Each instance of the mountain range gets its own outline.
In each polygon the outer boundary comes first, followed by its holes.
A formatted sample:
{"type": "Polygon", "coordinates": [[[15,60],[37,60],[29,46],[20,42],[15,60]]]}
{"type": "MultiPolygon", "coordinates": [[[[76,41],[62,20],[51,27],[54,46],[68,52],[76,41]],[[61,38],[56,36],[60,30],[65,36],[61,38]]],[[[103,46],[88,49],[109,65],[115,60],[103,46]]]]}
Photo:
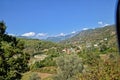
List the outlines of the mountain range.
{"type": "Polygon", "coordinates": [[[113,35],[113,39],[116,39],[116,29],[115,25],[110,25],[108,26],[100,27],[98,28],[85,30],[79,31],[73,34],[70,34],[63,36],[49,37],[45,40],[55,42],[65,43],[69,43],[78,42],[80,43],[85,42],[95,42],[99,40],[112,38],[113,35]]]}
{"type": "MultiPolygon", "coordinates": [[[[42,39],[42,40],[54,42],[64,43],[64,44],[66,43],[69,44],[67,43],[71,44],[75,42],[79,43],[88,42],[95,42],[105,39],[110,39],[110,37],[112,41],[116,42],[114,41],[116,40],[112,40],[112,39],[116,39],[116,30],[115,25],[108,25],[110,26],[106,26],[93,29],[84,30],[73,33],[66,35],[51,37],[47,37],[46,39],[42,39]]],[[[31,37],[17,36],[20,38],[32,39],[31,38],[31,37]]]]}
{"type": "Polygon", "coordinates": [[[57,36],[53,37],[49,37],[43,40],[55,42],[59,42],[64,40],[69,39],[78,34],[80,32],[74,32],[76,33],[72,33],[67,35],[57,36]]]}
{"type": "Polygon", "coordinates": [[[115,25],[111,25],[107,26],[94,29],[85,30],[80,32],[71,38],[61,41],[60,43],[66,45],[64,44],[69,44],[77,46],[80,46],[78,45],[89,47],[101,45],[101,44],[104,45],[111,47],[116,47],[117,46],[117,42],[116,29],[115,25]]]}

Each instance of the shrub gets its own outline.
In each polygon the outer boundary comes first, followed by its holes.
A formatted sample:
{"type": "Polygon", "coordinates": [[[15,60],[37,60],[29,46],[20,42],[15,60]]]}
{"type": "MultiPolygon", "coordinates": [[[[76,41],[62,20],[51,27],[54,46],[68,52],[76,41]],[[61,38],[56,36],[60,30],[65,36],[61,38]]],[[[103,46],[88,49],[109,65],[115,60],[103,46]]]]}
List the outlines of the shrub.
{"type": "Polygon", "coordinates": [[[81,73],[83,69],[82,61],[77,55],[73,54],[69,55],[65,55],[61,56],[58,58],[57,57],[56,63],[58,67],[58,73],[54,78],[54,80],[74,80],[74,76],[78,73],[81,73]]]}
{"type": "Polygon", "coordinates": [[[87,72],[82,73],[80,77],[80,79],[83,78],[83,80],[120,80],[120,64],[119,66],[120,62],[120,56],[117,55],[117,58],[116,55],[111,55],[113,56],[110,55],[109,59],[104,60],[106,61],[100,59],[98,60],[97,61],[95,57],[92,58],[94,59],[90,62],[95,64],[93,65],[86,64],[88,65],[87,69],[89,69],[85,71],[87,72]],[[96,61],[96,63],[93,62],[96,61]]]}

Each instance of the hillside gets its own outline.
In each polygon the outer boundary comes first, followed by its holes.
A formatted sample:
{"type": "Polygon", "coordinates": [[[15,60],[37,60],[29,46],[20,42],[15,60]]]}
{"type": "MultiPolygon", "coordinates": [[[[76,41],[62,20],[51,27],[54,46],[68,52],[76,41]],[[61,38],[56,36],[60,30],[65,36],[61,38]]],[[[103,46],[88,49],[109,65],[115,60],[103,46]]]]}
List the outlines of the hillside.
{"type": "Polygon", "coordinates": [[[41,40],[37,39],[31,39],[21,38],[17,38],[21,40],[19,41],[21,41],[25,44],[24,47],[24,51],[25,53],[29,53],[31,55],[39,53],[40,54],[45,54],[44,51],[46,51],[52,48],[57,48],[61,47],[62,49],[62,45],[48,41],[41,40]]]}
{"type": "Polygon", "coordinates": [[[116,30],[114,25],[110,26],[107,26],[100,28],[85,30],[81,31],[81,32],[69,39],[62,41],[61,42],[61,43],[72,44],[76,43],[80,44],[88,42],[89,44],[89,42],[92,43],[97,43],[99,41],[106,40],[114,42],[116,42],[116,30]]]}
{"type": "Polygon", "coordinates": [[[85,51],[89,49],[92,49],[93,53],[96,49],[98,53],[100,51],[104,49],[105,49],[109,51],[116,51],[117,47],[117,42],[116,33],[116,29],[114,25],[110,25],[112,26],[107,26],[99,28],[86,30],[82,31],[76,35],[71,38],[60,42],[61,44],[65,44],[69,45],[68,44],[72,46],[77,47],[79,49],[81,49],[81,51],[85,50],[85,51]]]}
{"type": "Polygon", "coordinates": [[[77,49],[80,49],[82,51],[85,49],[89,48],[93,48],[93,50],[95,50],[94,48],[100,49],[99,48],[104,46],[105,47],[109,49],[112,48],[117,49],[116,34],[115,26],[113,25],[110,26],[107,26],[99,28],[94,29],[84,30],[78,33],[68,35],[64,36],[53,37],[49,38],[49,40],[57,42],[61,40],[61,42],[57,43],[52,42],[44,40],[34,39],[29,39],[21,38],[21,40],[25,42],[25,47],[24,52],[26,52],[32,55],[38,53],[44,53],[45,50],[48,50],[52,48],[56,48],[60,52],[62,53],[62,50],[66,48],[70,48],[68,49],[72,48],[73,50],[73,51],[77,49]]]}
{"type": "MultiPolygon", "coordinates": [[[[118,60],[116,56],[118,51],[117,46],[116,37],[115,26],[113,25],[111,26],[107,26],[99,28],[86,30],[82,31],[77,34],[66,40],[64,40],[58,43],[36,39],[30,39],[20,38],[20,40],[24,42],[25,47],[24,52],[31,54],[29,55],[31,56],[29,61],[30,71],[24,74],[24,75],[22,78],[22,80],[30,80],[28,79],[32,77],[35,78],[39,77],[43,80],[45,79],[46,80],[50,79],[53,80],[61,80],[58,78],[61,78],[61,75],[66,74],[63,76],[63,80],[70,72],[71,74],[71,69],[73,72],[74,75],[74,71],[79,71],[79,69],[83,71],[83,73],[79,72],[75,72],[79,75],[82,75],[77,78],[81,79],[82,77],[86,80],[88,80],[91,78],[89,77],[84,77],[84,75],[91,75],[91,77],[99,78],[100,77],[99,74],[103,76],[108,77],[104,74],[108,74],[110,72],[105,69],[109,70],[108,66],[109,67],[112,69],[112,68],[116,63],[112,61],[118,60]],[[110,65],[112,66],[107,65],[103,65],[107,63],[106,62],[111,63],[110,65]],[[100,73],[99,70],[99,65],[102,69],[102,71],[100,73]],[[92,75],[93,73],[89,71],[93,71],[96,75],[92,75]],[[62,74],[59,74],[59,70],[64,72],[60,73],[62,74]],[[76,67],[74,68],[73,69],[73,64],[76,67]],[[78,66],[79,63],[82,66],[78,66]],[[64,70],[66,70],[66,71],[62,71],[64,70]],[[93,67],[94,69],[91,68],[93,67]],[[98,71],[97,73],[95,72],[98,71]],[[53,79],[56,78],[58,79],[53,79]],[[79,68],[76,68],[77,67],[79,68]],[[82,68],[83,67],[85,68],[82,68]],[[66,72],[68,73],[65,73],[66,72]],[[103,73],[104,72],[106,73],[103,73]],[[43,77],[44,76],[46,77],[43,77]]],[[[113,71],[114,71],[115,74],[110,73],[110,75],[117,75],[118,73],[119,72],[115,72],[116,68],[119,68],[115,66],[114,70],[110,70],[113,71]]],[[[103,79],[105,78],[101,78],[101,80],[103,79]]],[[[119,62],[117,61],[116,61],[117,63],[119,62]]],[[[72,78],[71,76],[70,78],[72,78]]]]}

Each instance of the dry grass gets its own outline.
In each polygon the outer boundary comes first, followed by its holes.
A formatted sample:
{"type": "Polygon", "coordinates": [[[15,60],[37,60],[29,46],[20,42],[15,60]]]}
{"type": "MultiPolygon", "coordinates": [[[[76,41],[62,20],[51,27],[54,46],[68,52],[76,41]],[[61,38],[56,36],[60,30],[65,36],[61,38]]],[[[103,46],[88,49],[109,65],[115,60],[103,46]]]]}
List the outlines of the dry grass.
{"type": "Polygon", "coordinates": [[[38,73],[38,74],[41,78],[42,80],[49,77],[53,76],[53,74],[45,73],[38,73]]]}

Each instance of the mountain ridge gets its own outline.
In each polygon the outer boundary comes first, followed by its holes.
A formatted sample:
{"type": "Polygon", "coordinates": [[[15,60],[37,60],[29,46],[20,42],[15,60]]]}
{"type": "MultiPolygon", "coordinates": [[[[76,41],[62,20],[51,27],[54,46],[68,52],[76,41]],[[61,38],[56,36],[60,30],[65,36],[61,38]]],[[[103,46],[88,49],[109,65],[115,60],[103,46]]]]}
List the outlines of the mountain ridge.
{"type": "Polygon", "coordinates": [[[110,25],[108,26],[102,27],[93,29],[85,30],[80,32],[76,35],[69,39],[64,40],[59,43],[66,44],[75,44],[73,43],[79,44],[83,44],[84,42],[84,44],[88,43],[92,43],[97,44],[99,42],[104,40],[104,39],[109,41],[107,42],[113,43],[111,42],[116,43],[116,39],[117,41],[116,36],[116,29],[115,25],[110,25]]]}
{"type": "Polygon", "coordinates": [[[44,40],[55,42],[59,42],[70,38],[76,35],[77,34],[79,33],[77,31],[76,33],[66,34],[68,35],[61,36],[49,37],[44,40]]]}

